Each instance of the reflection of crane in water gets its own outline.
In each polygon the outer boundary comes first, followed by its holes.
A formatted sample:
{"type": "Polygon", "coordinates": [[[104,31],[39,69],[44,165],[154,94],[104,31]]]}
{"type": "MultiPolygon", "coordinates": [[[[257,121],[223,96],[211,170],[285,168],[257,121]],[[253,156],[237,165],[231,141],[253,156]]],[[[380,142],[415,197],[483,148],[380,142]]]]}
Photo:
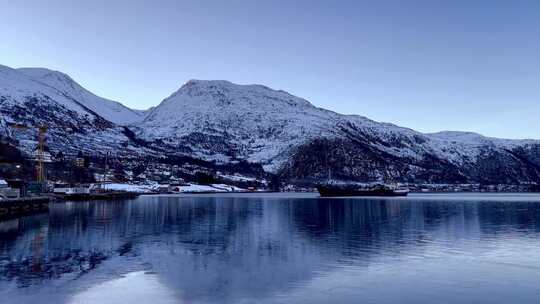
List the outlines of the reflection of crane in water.
{"type": "Polygon", "coordinates": [[[42,272],[43,245],[45,238],[43,231],[39,231],[39,232],[33,239],[31,244],[32,252],[32,271],[38,273],[42,272]]]}
{"type": "MultiPolygon", "coordinates": [[[[42,183],[46,181],[44,165],[45,159],[45,140],[46,142],[45,136],[48,130],[48,125],[43,124],[38,127],[38,143],[36,159],[37,164],[36,166],[36,170],[37,182],[42,183]]],[[[13,124],[9,127],[23,130],[27,130],[31,128],[27,126],[19,124],[13,124]]]]}

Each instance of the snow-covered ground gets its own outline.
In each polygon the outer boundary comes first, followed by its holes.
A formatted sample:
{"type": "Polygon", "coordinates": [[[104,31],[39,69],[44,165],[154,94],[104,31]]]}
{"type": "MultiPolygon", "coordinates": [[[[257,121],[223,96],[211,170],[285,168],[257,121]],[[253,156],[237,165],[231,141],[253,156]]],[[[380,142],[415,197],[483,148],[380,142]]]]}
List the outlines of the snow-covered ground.
{"type": "Polygon", "coordinates": [[[108,184],[104,184],[102,185],[102,189],[113,191],[123,191],[141,193],[151,193],[157,190],[156,186],[154,185],[141,185],[127,184],[115,183],[112,183],[108,184]]]}
{"type": "Polygon", "coordinates": [[[180,192],[228,192],[228,191],[222,188],[217,188],[207,185],[203,185],[191,184],[188,186],[182,186],[178,188],[180,188],[180,192]]]}
{"type": "Polygon", "coordinates": [[[227,192],[239,192],[246,191],[246,189],[244,189],[230,185],[224,184],[199,185],[197,184],[190,184],[186,186],[181,186],[177,188],[179,188],[179,192],[192,193],[203,192],[214,192],[218,193],[227,192]]]}
{"type": "Polygon", "coordinates": [[[245,191],[247,190],[239,187],[238,187],[230,185],[224,184],[212,184],[211,186],[218,189],[222,189],[229,192],[240,192],[245,191]]]}
{"type": "MultiPolygon", "coordinates": [[[[246,191],[246,189],[240,188],[235,186],[224,184],[198,185],[199,184],[189,184],[185,186],[178,186],[178,192],[194,193],[201,192],[214,192],[218,193],[223,192],[239,192],[246,191]]],[[[157,192],[160,185],[157,184],[143,185],[125,184],[119,183],[111,183],[102,185],[102,189],[113,191],[123,191],[141,193],[153,193],[157,192]]]]}
{"type": "Polygon", "coordinates": [[[222,179],[222,180],[234,182],[259,182],[267,185],[267,181],[263,179],[258,179],[254,177],[243,176],[238,174],[231,175],[229,174],[218,174],[218,177],[222,179]]]}

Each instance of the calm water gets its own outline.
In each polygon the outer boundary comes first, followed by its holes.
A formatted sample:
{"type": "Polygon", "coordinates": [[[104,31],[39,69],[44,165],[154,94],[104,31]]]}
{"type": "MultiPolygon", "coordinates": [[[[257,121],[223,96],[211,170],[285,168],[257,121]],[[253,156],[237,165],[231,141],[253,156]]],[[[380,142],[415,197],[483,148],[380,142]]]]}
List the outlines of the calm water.
{"type": "Polygon", "coordinates": [[[150,196],[124,202],[58,203],[52,205],[49,214],[0,223],[0,303],[257,303],[540,303],[540,195],[426,195],[395,199],[320,199],[310,194],[280,194],[255,196],[150,196]]]}

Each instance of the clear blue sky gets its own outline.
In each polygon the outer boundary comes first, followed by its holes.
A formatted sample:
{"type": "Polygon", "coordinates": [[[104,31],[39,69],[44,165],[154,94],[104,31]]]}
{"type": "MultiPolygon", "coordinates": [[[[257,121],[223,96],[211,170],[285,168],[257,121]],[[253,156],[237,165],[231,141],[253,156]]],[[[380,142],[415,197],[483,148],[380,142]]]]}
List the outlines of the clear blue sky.
{"type": "Polygon", "coordinates": [[[350,1],[314,0],[276,1],[254,0],[249,1],[111,0],[76,1],[72,0],[0,0],[0,63],[12,67],[41,66],[66,72],[88,89],[103,97],[118,100],[131,107],[146,108],[157,104],[189,79],[224,79],[239,83],[259,83],[306,98],[317,106],[348,114],[357,114],[427,132],[445,130],[475,131],[490,136],[517,138],[540,138],[540,1],[500,0],[350,1]]]}

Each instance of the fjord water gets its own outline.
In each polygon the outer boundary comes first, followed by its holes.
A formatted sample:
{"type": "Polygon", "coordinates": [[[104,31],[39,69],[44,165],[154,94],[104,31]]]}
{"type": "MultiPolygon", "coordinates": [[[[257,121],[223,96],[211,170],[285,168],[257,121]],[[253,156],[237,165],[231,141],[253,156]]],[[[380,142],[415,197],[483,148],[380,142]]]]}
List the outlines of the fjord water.
{"type": "Polygon", "coordinates": [[[51,203],[50,213],[0,223],[0,303],[361,303],[539,303],[540,297],[540,195],[487,194],[415,195],[399,199],[350,198],[322,199],[313,194],[242,195],[215,196],[145,196],[129,201],[51,203]]]}

